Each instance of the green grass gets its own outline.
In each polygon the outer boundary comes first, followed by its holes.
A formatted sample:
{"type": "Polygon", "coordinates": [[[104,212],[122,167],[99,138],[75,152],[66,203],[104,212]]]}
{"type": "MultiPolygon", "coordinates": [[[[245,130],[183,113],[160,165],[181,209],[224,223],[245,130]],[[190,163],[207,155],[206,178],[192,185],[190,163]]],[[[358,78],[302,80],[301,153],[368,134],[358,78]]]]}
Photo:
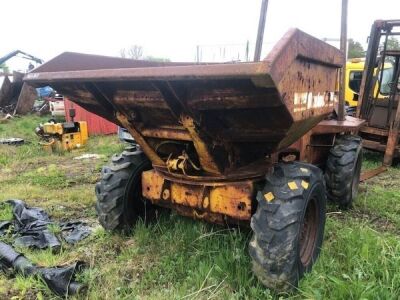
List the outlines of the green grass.
{"type": "Polygon", "coordinates": [[[303,297],[317,299],[395,299],[400,293],[400,275],[397,270],[400,264],[400,257],[399,253],[400,245],[398,237],[389,233],[379,232],[370,227],[369,223],[351,219],[339,220],[328,218],[323,252],[313,272],[309,274],[302,282],[300,287],[303,297]]]}
{"type": "Polygon", "coordinates": [[[30,157],[36,157],[42,154],[40,147],[37,142],[37,137],[34,132],[35,128],[40,124],[48,120],[48,117],[40,117],[33,115],[26,118],[15,118],[11,120],[4,124],[0,124],[0,138],[23,138],[26,143],[20,146],[11,148],[0,144],[0,168],[5,167],[11,164],[15,161],[20,161],[30,157]]]}
{"type": "Polygon", "coordinates": [[[13,217],[12,212],[12,208],[9,204],[5,203],[0,203],[0,222],[3,221],[7,221],[12,220],[13,217]]]}
{"type": "Polygon", "coordinates": [[[365,150],[363,154],[364,161],[363,162],[362,169],[364,170],[373,169],[378,167],[382,165],[383,157],[383,153],[380,153],[368,151],[365,150]]]}
{"type": "MultiPolygon", "coordinates": [[[[62,244],[60,253],[18,249],[38,265],[44,266],[65,265],[80,259],[88,263],[88,267],[78,278],[89,285],[87,296],[72,299],[395,299],[399,298],[400,288],[400,169],[395,167],[361,185],[361,191],[354,208],[348,211],[338,211],[333,205],[328,207],[326,230],[322,253],[313,270],[300,283],[299,290],[292,294],[275,295],[259,283],[252,273],[247,247],[251,234],[250,229],[229,229],[182,217],[174,213],[162,215],[157,223],[147,226],[139,223],[132,234],[125,236],[105,232],[96,222],[94,187],[102,166],[112,154],[120,152],[124,147],[115,136],[91,137],[86,148],[62,154],[47,154],[39,147],[33,129],[42,118],[31,116],[0,124],[0,137],[19,136],[29,140],[30,144],[18,147],[0,146],[0,201],[15,198],[24,199],[29,205],[42,207],[56,220],[84,219],[96,228],[91,236],[75,245],[62,244]],[[84,153],[95,153],[104,155],[101,159],[78,160],[72,159],[84,153]]],[[[0,274],[0,299],[57,299],[39,279],[17,276],[13,279],[0,274]]],[[[382,158],[379,154],[366,153],[363,169],[368,169],[378,166],[382,158]]],[[[11,219],[11,210],[8,205],[0,206],[0,220],[11,219]]],[[[51,227],[52,232],[59,233],[59,227],[51,227]]]]}

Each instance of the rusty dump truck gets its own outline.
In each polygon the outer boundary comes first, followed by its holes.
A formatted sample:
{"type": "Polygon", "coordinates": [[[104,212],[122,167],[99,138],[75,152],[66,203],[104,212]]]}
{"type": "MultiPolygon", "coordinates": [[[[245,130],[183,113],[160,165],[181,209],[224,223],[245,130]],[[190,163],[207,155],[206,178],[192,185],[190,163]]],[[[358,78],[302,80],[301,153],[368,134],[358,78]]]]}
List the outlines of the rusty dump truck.
{"type": "Polygon", "coordinates": [[[254,231],[249,247],[255,274],[269,288],[279,291],[295,288],[303,274],[311,269],[320,251],[324,231],[326,199],[330,199],[342,207],[349,207],[357,194],[362,158],[361,139],[354,135],[363,121],[348,116],[345,121],[338,121],[335,114],[338,74],[344,60],[342,53],[335,48],[297,29],[292,29],[279,41],[264,61],[251,63],[231,63],[209,64],[149,62],[72,53],[64,53],[29,73],[24,80],[35,86],[49,85],[81,106],[127,129],[138,145],[127,148],[122,154],[113,156],[110,165],[102,169],[102,178],[95,188],[97,199],[96,207],[100,223],[108,230],[123,230],[133,227],[139,218],[149,222],[153,218],[158,207],[170,208],[182,215],[215,223],[248,226],[254,231]]]}

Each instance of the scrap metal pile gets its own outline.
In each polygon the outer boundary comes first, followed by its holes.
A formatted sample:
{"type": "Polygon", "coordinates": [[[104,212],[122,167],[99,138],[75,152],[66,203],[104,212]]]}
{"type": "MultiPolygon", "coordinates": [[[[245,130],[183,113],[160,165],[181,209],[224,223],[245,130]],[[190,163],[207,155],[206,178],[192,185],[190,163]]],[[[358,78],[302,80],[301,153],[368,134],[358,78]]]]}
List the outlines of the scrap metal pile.
{"type": "MultiPolygon", "coordinates": [[[[9,114],[13,115],[18,114],[22,115],[32,111],[37,95],[35,88],[23,82],[24,72],[10,72],[2,70],[5,72],[0,73],[0,116],[9,114]]],[[[34,68],[34,65],[30,62],[34,62],[41,65],[44,61],[20,50],[17,50],[0,57],[0,65],[4,64],[5,62],[14,57],[20,56],[19,57],[30,61],[28,69],[30,70],[34,68]]]]}
{"type": "Polygon", "coordinates": [[[38,98],[37,94],[36,89],[29,85],[23,82],[23,77],[25,74],[14,71],[12,75],[5,75],[2,83],[0,86],[0,113],[4,115],[10,114],[12,115],[17,114],[22,115],[31,112],[34,106],[34,101],[38,98]],[[13,77],[11,82],[10,77],[13,77]]]}

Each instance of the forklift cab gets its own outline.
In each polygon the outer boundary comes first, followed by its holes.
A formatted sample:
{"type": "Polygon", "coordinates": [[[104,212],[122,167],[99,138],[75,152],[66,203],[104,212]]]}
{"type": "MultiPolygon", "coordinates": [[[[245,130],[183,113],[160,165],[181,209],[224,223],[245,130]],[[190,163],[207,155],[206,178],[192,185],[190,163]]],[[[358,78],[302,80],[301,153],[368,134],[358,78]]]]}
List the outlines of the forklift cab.
{"type": "Polygon", "coordinates": [[[371,126],[384,129],[389,129],[394,122],[399,101],[400,95],[399,64],[400,54],[400,50],[392,50],[384,53],[382,56],[386,57],[392,64],[392,68],[386,68],[379,72],[374,79],[375,84],[373,84],[371,90],[372,104],[369,112],[367,116],[368,124],[371,126]],[[377,94],[382,95],[383,99],[377,95],[377,94]]]}
{"type": "Polygon", "coordinates": [[[361,84],[360,95],[360,99],[357,109],[357,116],[366,120],[366,124],[360,129],[359,134],[363,139],[363,146],[367,149],[384,153],[383,166],[390,166],[395,158],[400,158],[399,132],[400,126],[400,109],[399,105],[400,99],[400,50],[396,50],[388,49],[388,37],[400,35],[400,20],[391,20],[387,21],[377,20],[372,26],[363,76],[361,84]],[[391,63],[392,67],[386,68],[387,63],[391,63]],[[373,71],[376,66],[378,71],[373,71]]]}

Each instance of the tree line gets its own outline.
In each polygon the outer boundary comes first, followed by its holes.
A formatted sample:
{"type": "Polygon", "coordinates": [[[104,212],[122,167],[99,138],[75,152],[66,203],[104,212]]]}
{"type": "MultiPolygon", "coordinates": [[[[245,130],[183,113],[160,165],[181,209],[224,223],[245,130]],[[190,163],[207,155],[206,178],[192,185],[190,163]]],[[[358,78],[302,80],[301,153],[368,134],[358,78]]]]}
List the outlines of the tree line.
{"type": "MultiPolygon", "coordinates": [[[[349,59],[354,58],[361,58],[366,56],[366,52],[360,42],[354,41],[353,39],[349,39],[348,46],[348,57],[349,59]]],[[[394,37],[389,37],[388,39],[387,46],[387,50],[400,50],[400,44],[399,40],[394,37]]]]}

